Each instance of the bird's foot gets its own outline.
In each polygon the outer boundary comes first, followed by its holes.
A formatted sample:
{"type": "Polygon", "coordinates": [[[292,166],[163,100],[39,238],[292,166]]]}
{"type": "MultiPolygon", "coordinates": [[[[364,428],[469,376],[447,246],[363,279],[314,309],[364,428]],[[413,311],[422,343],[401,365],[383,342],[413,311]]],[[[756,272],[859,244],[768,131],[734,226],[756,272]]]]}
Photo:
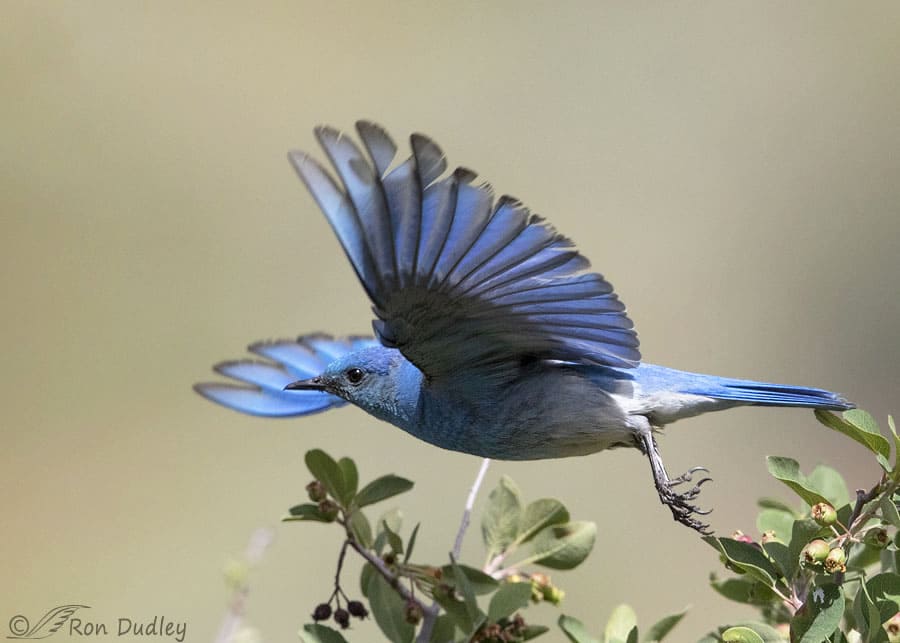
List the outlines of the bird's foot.
{"type": "Polygon", "coordinates": [[[675,520],[680,523],[695,530],[704,535],[709,535],[713,533],[709,525],[698,520],[696,516],[704,516],[711,513],[712,509],[702,509],[693,502],[700,493],[702,485],[712,480],[709,476],[701,478],[693,487],[680,494],[673,488],[681,484],[691,482],[693,474],[699,471],[708,472],[704,467],[694,467],[682,475],[667,481],[657,487],[660,499],[670,509],[675,520]]]}
{"type": "Polygon", "coordinates": [[[691,488],[681,492],[676,491],[676,487],[683,484],[692,483],[694,476],[699,472],[710,473],[705,467],[694,467],[677,477],[670,479],[666,472],[656,443],[651,432],[638,434],[635,439],[636,446],[647,456],[650,462],[655,485],[660,499],[671,511],[673,516],[676,521],[704,535],[709,535],[713,533],[709,525],[699,520],[696,516],[704,516],[711,513],[711,509],[702,509],[693,502],[700,493],[702,485],[711,480],[710,476],[704,476],[694,484],[691,488]]]}

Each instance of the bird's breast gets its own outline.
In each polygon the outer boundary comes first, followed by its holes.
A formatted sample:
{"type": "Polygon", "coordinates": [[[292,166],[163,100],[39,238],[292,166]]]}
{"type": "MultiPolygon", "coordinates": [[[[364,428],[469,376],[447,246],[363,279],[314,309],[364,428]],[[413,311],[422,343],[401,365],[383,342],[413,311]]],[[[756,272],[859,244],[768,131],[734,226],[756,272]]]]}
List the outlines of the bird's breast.
{"type": "Polygon", "coordinates": [[[602,386],[569,369],[556,367],[527,372],[516,378],[493,386],[487,382],[463,389],[437,386],[423,387],[414,423],[403,428],[417,437],[437,446],[478,456],[504,460],[529,460],[583,455],[616,446],[632,445],[634,429],[619,401],[602,386]]]}

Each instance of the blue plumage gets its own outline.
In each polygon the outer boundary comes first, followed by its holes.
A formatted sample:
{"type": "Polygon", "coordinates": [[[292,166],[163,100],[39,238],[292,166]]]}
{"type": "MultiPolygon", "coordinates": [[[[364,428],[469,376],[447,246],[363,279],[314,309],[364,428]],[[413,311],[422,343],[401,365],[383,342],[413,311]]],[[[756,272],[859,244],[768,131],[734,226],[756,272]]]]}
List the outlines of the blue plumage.
{"type": "Polygon", "coordinates": [[[396,164],[397,147],[381,127],[362,121],[357,125],[362,147],[335,129],[319,126],[315,132],[341,184],[310,155],[292,151],[290,160],[327,218],[373,305],[375,338],[336,339],[323,335],[306,335],[297,340],[255,343],[249,349],[266,360],[219,363],[216,371],[243,384],[209,383],[195,385],[198,392],[215,402],[249,414],[286,417],[314,413],[349,402],[429,443],[485,457],[519,460],[581,455],[619,446],[636,447],[648,455],[658,493],[678,521],[702,531],[707,529],[695,516],[703,513],[693,503],[703,481],[684,493],[675,493],[674,484],[690,480],[689,473],[673,480],[667,476],[652,433],[664,425],[697,414],[741,405],[790,406],[837,410],[853,408],[844,398],[824,390],[694,374],[642,363],[632,323],[609,282],[595,271],[569,240],[511,196],[495,199],[488,184],[476,184],[474,172],[460,168],[448,174],[442,150],[424,135],[411,136],[412,157],[396,164]]]}

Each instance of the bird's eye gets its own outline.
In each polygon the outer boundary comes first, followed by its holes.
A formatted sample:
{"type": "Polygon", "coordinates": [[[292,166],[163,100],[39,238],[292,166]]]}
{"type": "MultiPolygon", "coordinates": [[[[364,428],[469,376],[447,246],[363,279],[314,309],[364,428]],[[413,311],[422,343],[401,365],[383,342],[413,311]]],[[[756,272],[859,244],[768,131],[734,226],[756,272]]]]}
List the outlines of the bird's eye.
{"type": "Polygon", "coordinates": [[[360,383],[364,377],[364,373],[361,369],[357,368],[349,368],[345,374],[347,379],[351,384],[355,385],[360,383]]]}

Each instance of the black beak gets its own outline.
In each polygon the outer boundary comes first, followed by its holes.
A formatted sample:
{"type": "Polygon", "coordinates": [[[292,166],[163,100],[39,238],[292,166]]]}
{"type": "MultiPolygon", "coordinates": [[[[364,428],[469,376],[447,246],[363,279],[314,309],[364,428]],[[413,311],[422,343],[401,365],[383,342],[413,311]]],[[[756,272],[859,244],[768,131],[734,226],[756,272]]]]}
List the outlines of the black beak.
{"type": "Polygon", "coordinates": [[[325,390],[325,386],[320,375],[313,378],[304,380],[299,380],[286,385],[283,390],[312,390],[323,391],[325,390]]]}

